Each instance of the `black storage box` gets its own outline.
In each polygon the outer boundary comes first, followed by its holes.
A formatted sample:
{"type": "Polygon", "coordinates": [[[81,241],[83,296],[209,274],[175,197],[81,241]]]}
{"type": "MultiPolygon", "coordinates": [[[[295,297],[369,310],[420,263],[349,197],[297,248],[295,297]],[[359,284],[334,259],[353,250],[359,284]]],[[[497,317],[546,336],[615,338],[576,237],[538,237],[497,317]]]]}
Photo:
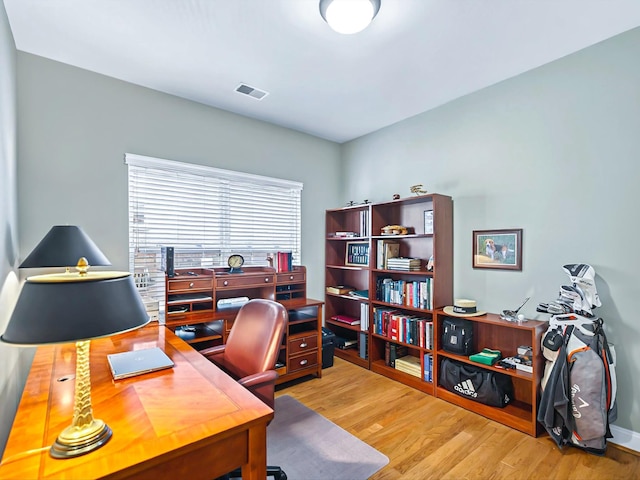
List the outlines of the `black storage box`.
{"type": "Polygon", "coordinates": [[[335,339],[335,334],[329,329],[325,327],[322,327],[322,369],[327,368],[333,366],[334,361],[335,339]]]}

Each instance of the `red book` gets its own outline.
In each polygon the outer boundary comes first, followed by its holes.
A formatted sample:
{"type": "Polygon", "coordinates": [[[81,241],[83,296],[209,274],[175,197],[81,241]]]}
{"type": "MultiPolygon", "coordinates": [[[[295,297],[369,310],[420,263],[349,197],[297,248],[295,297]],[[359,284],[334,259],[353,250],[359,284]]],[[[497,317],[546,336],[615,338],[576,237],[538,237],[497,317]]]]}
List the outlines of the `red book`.
{"type": "Polygon", "coordinates": [[[394,315],[392,315],[390,319],[389,326],[389,336],[391,340],[395,340],[398,341],[399,339],[399,331],[398,318],[394,315]]]}
{"type": "Polygon", "coordinates": [[[355,325],[360,324],[360,319],[353,317],[352,317],[345,315],[338,315],[331,317],[333,320],[350,325],[355,325]]]}

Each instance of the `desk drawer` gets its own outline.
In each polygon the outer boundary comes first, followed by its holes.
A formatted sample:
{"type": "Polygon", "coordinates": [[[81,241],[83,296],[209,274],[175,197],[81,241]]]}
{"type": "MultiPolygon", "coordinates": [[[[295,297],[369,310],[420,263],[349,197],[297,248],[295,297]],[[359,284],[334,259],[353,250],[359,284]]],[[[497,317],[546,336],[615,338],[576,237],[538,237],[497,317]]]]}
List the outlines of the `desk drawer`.
{"type": "Polygon", "coordinates": [[[304,352],[317,349],[318,345],[318,334],[314,335],[311,335],[300,337],[293,338],[289,340],[289,355],[294,355],[298,353],[304,352]]]}
{"type": "Polygon", "coordinates": [[[214,320],[213,319],[213,310],[202,310],[204,311],[188,312],[166,313],[166,324],[169,325],[178,322],[183,325],[185,322],[192,323],[200,323],[214,320]]]}
{"type": "Polygon", "coordinates": [[[304,354],[289,358],[288,372],[292,373],[299,370],[319,365],[318,364],[318,355],[317,350],[315,350],[304,354]]]}
{"type": "Polygon", "coordinates": [[[305,281],[305,272],[283,272],[277,274],[277,284],[298,283],[305,281]]]}
{"type": "Polygon", "coordinates": [[[187,291],[201,289],[207,290],[211,290],[212,286],[212,279],[210,278],[208,279],[195,279],[173,280],[169,281],[168,284],[169,293],[181,291],[187,291]]]}
{"type": "Polygon", "coordinates": [[[216,289],[231,289],[241,287],[257,286],[261,287],[267,285],[274,285],[275,275],[267,273],[263,275],[250,275],[237,274],[237,276],[228,275],[220,278],[216,278],[216,289]]]}

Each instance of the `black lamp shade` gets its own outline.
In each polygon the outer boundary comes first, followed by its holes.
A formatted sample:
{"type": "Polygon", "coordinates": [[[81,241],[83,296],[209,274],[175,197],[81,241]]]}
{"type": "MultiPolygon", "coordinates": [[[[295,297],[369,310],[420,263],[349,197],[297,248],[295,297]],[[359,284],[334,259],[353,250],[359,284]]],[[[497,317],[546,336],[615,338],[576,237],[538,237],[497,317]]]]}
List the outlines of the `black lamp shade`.
{"type": "Polygon", "coordinates": [[[77,265],[79,257],[86,257],[90,266],[107,266],[112,264],[80,226],[53,226],[47,234],[22,263],[19,268],[71,267],[77,265]]]}
{"type": "Polygon", "coordinates": [[[149,323],[149,316],[129,272],[104,272],[106,275],[97,275],[77,276],[75,281],[59,281],[60,275],[43,275],[28,278],[23,287],[5,333],[0,338],[3,342],[22,345],[35,345],[72,342],[107,336],[135,329],[149,323]]]}

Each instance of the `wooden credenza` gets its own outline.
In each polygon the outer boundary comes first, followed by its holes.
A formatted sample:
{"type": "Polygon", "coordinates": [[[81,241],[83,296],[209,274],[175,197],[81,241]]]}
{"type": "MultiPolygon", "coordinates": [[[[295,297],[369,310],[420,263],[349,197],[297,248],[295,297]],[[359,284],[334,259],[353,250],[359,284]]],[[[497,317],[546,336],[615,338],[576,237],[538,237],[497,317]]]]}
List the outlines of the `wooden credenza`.
{"type": "Polygon", "coordinates": [[[273,417],[273,410],[263,403],[165,327],[154,324],[131,332],[92,341],[90,352],[93,416],[106,422],[114,432],[107,444],[83,456],[62,460],[49,457],[48,448],[63,429],[71,424],[73,414],[74,380],[63,380],[75,374],[75,344],[41,347],[37,350],[0,466],[0,479],[31,479],[68,478],[72,479],[115,478],[155,479],[164,478],[212,479],[241,466],[243,478],[264,480],[266,473],[266,425],[273,417]],[[111,377],[106,354],[160,346],[175,363],[173,368],[116,381],[111,377]]]}
{"type": "Polygon", "coordinates": [[[279,375],[277,383],[282,383],[308,375],[322,377],[322,313],[324,302],[306,297],[306,267],[294,266],[291,272],[277,272],[271,267],[250,266],[244,267],[242,273],[229,273],[227,268],[194,268],[176,269],[175,277],[165,277],[166,297],[165,323],[178,336],[197,349],[201,349],[225,343],[239,308],[239,304],[234,304],[233,299],[245,297],[249,299],[262,298],[276,301],[287,307],[289,322],[281,347],[276,368],[279,375]]]}

